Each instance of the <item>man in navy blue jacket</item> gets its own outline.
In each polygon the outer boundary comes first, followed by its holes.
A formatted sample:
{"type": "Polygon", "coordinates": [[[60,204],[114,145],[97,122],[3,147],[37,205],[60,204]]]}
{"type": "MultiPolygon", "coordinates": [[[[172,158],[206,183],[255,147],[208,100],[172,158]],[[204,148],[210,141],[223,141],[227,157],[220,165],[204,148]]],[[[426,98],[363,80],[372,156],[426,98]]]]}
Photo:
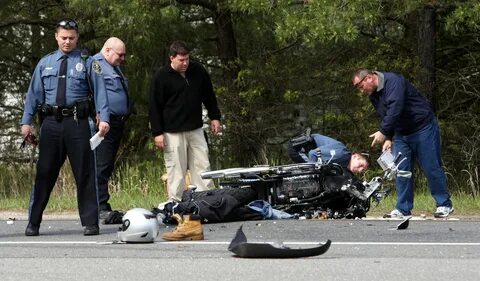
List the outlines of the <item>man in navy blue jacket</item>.
{"type": "MultiPolygon", "coordinates": [[[[446,217],[454,211],[447,186],[447,179],[442,165],[439,127],[430,103],[414,86],[401,75],[389,72],[381,72],[360,68],[353,73],[352,80],[353,85],[369,98],[381,121],[379,130],[370,136],[373,140],[371,145],[383,144],[382,151],[389,150],[393,147],[394,154],[400,153],[408,159],[400,164],[399,169],[414,172],[414,162],[418,161],[420,167],[426,176],[431,193],[436,202],[437,208],[434,217],[446,217]]],[[[397,217],[410,216],[413,208],[414,190],[414,177],[407,178],[401,177],[396,178],[397,200],[396,208],[386,217],[397,217]]]]}

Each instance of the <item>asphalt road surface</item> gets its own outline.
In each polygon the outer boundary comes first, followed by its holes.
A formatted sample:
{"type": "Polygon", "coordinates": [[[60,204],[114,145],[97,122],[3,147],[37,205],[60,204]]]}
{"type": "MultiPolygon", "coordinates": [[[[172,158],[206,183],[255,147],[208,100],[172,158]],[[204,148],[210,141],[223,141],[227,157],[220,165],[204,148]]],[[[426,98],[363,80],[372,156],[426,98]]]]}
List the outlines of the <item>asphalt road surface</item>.
{"type": "Polygon", "coordinates": [[[38,237],[25,237],[24,232],[27,222],[23,220],[0,220],[0,280],[83,280],[168,280],[183,281],[206,280],[211,281],[222,280],[290,280],[294,281],[305,280],[387,280],[480,281],[480,220],[451,219],[447,220],[411,220],[408,229],[397,231],[396,226],[401,221],[387,220],[297,220],[256,221],[210,224],[204,225],[205,240],[192,242],[167,242],[160,239],[161,233],[173,229],[162,226],[160,235],[154,244],[130,244],[116,243],[118,225],[101,225],[101,235],[85,237],[78,219],[72,218],[60,220],[43,220],[38,237]],[[333,244],[325,254],[313,257],[292,259],[251,259],[239,258],[227,250],[229,244],[241,224],[249,242],[281,242],[291,248],[311,248],[330,239],[333,244]]]}

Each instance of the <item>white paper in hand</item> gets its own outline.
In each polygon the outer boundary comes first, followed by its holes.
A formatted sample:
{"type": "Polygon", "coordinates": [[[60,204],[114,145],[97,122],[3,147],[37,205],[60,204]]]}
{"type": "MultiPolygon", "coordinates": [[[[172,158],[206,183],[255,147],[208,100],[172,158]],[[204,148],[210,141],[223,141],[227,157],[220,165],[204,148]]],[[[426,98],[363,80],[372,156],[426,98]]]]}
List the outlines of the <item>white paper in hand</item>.
{"type": "Polygon", "coordinates": [[[93,150],[101,143],[104,138],[105,137],[100,136],[100,132],[97,132],[90,140],[91,151],[92,150],[93,150]]]}

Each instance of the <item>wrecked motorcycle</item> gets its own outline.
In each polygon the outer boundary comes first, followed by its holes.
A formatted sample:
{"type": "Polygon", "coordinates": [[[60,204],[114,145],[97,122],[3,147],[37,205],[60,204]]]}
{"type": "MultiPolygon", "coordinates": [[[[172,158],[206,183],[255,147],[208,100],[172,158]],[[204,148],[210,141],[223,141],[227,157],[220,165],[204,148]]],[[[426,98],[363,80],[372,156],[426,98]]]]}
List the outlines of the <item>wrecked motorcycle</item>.
{"type": "Polygon", "coordinates": [[[259,200],[267,201],[275,209],[307,218],[358,218],[365,217],[370,208],[371,202],[379,203],[382,199],[389,194],[390,188],[383,188],[383,182],[393,180],[396,176],[411,177],[411,172],[398,170],[399,164],[407,159],[400,154],[394,157],[389,151],[385,151],[377,160],[383,171],[382,175],[373,177],[370,181],[361,181],[347,169],[337,164],[328,162],[322,164],[320,156],[317,163],[303,163],[274,166],[256,166],[248,168],[234,168],[205,172],[200,175],[205,179],[218,179],[220,189],[246,188],[255,190],[259,200]]]}

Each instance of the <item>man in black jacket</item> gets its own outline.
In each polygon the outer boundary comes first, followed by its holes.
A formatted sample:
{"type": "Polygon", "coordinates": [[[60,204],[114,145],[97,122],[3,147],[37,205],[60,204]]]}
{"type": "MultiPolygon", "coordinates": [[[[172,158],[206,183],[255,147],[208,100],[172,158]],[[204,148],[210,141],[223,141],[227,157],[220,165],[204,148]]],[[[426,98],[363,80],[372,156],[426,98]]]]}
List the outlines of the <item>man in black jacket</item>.
{"type": "Polygon", "coordinates": [[[164,157],[168,178],[167,182],[169,200],[181,201],[183,191],[185,187],[185,175],[188,169],[191,175],[191,184],[196,185],[198,191],[206,190],[213,187],[213,180],[203,180],[199,173],[210,170],[210,165],[208,157],[208,148],[203,129],[202,103],[208,111],[208,116],[211,121],[211,132],[216,135],[221,132],[220,113],[209,74],[202,65],[190,60],[189,50],[185,42],[175,40],[170,47],[170,63],[158,70],[154,77],[151,85],[150,102],[150,110],[149,114],[152,133],[156,147],[164,152],[164,157]]]}

